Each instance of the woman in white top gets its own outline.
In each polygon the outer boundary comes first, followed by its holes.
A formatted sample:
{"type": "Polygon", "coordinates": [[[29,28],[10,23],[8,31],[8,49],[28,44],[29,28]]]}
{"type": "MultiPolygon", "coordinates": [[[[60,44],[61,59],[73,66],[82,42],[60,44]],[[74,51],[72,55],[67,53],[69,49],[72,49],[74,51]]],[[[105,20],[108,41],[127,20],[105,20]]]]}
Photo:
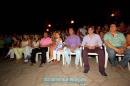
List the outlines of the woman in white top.
{"type": "Polygon", "coordinates": [[[62,38],[61,40],[60,36],[58,32],[56,33],[55,34],[55,40],[56,40],[55,44],[56,44],[54,48],[53,53],[54,63],[57,63],[57,60],[59,62],[60,61],[60,57],[59,53],[62,49],[62,38]]]}
{"type": "Polygon", "coordinates": [[[31,52],[32,50],[31,46],[31,42],[28,36],[29,35],[23,35],[23,39],[21,43],[21,47],[23,48],[24,60],[24,62],[28,62],[28,60],[31,56],[31,52]]]}
{"type": "Polygon", "coordinates": [[[31,64],[32,66],[35,62],[36,63],[35,59],[37,51],[38,52],[40,52],[40,47],[39,49],[40,42],[39,37],[40,36],[36,35],[35,34],[34,39],[32,42],[32,46],[33,50],[32,48],[31,59],[31,64]]]}

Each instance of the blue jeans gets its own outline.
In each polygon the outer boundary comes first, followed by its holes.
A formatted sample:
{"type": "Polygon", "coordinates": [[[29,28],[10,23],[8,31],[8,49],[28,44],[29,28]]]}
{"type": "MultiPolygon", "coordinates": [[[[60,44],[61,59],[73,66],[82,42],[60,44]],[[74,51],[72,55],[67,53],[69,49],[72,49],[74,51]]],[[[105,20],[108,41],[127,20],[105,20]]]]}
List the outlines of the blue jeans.
{"type": "Polygon", "coordinates": [[[124,56],[121,62],[121,64],[123,67],[127,67],[128,65],[129,60],[130,62],[130,47],[128,50],[128,47],[125,51],[124,56]]]}
{"type": "Polygon", "coordinates": [[[112,65],[115,66],[116,64],[116,52],[111,48],[106,47],[108,48],[106,49],[108,53],[108,56],[112,65]]]}
{"type": "MultiPolygon", "coordinates": [[[[80,59],[81,53],[81,52],[80,48],[78,48],[74,50],[74,53],[76,53],[75,64],[78,65],[80,59]]],[[[71,52],[69,48],[68,48],[66,49],[65,49],[64,53],[67,65],[68,64],[70,64],[70,54],[71,52]]]]}

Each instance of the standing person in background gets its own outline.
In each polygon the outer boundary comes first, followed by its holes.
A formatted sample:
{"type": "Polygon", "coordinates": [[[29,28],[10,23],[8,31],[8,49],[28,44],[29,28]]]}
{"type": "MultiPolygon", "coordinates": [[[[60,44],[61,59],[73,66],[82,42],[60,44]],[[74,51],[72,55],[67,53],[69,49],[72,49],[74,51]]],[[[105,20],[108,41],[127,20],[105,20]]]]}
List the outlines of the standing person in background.
{"type": "Polygon", "coordinates": [[[77,34],[80,38],[82,42],[83,38],[87,33],[86,26],[82,27],[80,27],[77,32],[77,34]]]}

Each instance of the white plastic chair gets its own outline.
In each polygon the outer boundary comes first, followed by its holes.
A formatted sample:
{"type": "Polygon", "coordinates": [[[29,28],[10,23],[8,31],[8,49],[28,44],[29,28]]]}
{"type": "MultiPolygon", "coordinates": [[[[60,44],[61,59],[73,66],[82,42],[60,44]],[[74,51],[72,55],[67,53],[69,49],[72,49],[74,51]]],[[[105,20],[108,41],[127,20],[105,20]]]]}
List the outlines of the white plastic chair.
{"type": "MultiPolygon", "coordinates": [[[[104,67],[107,68],[108,58],[108,53],[107,53],[105,44],[103,44],[105,53],[105,63],[104,67]]],[[[98,54],[96,53],[88,53],[88,55],[92,55],[96,56],[96,61],[98,64],[98,54]]],[[[84,47],[83,48],[84,50],[84,47]]]]}
{"type": "MultiPolygon", "coordinates": [[[[61,50],[57,52],[59,53],[57,55],[59,59],[60,57],[61,55],[62,57],[63,66],[65,64],[64,59],[64,52],[65,51],[61,50]]],[[[53,53],[55,53],[54,51],[53,53]]]]}
{"type": "MultiPolygon", "coordinates": [[[[116,54],[116,55],[119,59],[117,60],[121,61],[121,58],[125,55],[123,54],[116,54]]],[[[130,72],[130,63],[128,61],[128,69],[130,72]]]]}
{"type": "MultiPolygon", "coordinates": [[[[38,52],[37,54],[36,52],[36,56],[35,61],[38,62],[39,56],[41,57],[42,52],[38,52]]],[[[48,46],[48,51],[46,53],[46,57],[48,63],[49,61],[49,48],[48,46]]]]}

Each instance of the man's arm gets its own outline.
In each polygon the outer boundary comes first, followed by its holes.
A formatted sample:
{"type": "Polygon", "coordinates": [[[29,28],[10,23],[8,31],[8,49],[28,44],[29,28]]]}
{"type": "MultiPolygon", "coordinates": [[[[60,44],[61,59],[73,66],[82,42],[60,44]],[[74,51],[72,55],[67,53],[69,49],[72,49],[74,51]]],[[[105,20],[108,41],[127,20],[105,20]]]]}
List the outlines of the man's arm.
{"type": "Polygon", "coordinates": [[[117,48],[113,46],[110,42],[105,40],[106,41],[104,41],[106,46],[108,46],[108,47],[113,49],[115,51],[120,54],[124,53],[124,49],[122,48],[117,48]]]}

